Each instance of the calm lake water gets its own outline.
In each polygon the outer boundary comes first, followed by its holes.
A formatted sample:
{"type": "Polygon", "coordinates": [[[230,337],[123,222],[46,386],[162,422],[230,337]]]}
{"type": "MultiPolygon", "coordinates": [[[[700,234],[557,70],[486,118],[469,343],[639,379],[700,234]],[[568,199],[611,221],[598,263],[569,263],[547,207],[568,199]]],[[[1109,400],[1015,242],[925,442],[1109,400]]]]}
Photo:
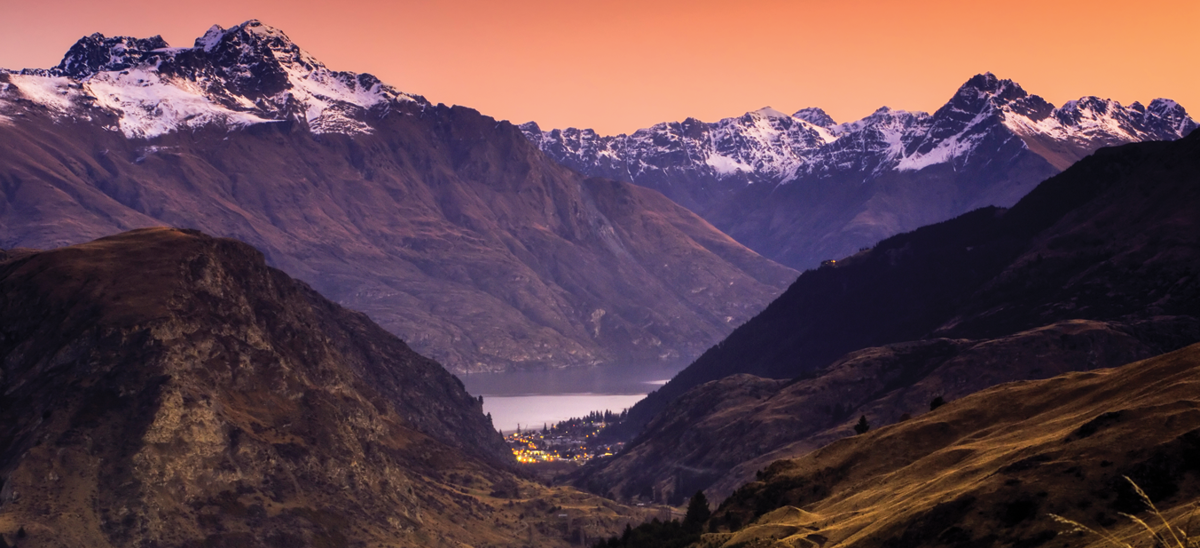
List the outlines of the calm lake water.
{"type": "Polygon", "coordinates": [[[609,410],[615,412],[631,407],[648,393],[658,388],[685,365],[656,365],[643,367],[614,367],[567,370],[459,375],[470,394],[484,397],[484,412],[492,414],[494,426],[506,433],[514,431],[519,424],[522,430],[531,426],[538,428],[574,417],[582,417],[593,411],[609,410]]]}

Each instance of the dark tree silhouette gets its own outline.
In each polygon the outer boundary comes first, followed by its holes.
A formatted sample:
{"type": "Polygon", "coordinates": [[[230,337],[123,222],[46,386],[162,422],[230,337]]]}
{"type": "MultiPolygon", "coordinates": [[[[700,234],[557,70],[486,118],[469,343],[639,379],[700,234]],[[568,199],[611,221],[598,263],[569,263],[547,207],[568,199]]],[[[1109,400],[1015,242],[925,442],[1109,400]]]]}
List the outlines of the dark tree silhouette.
{"type": "Polygon", "coordinates": [[[865,416],[866,415],[862,415],[859,421],[854,427],[855,432],[858,434],[864,434],[870,429],[870,425],[865,416]]]}
{"type": "Polygon", "coordinates": [[[691,531],[700,531],[703,525],[711,517],[711,513],[707,499],[702,490],[696,492],[690,500],[683,524],[685,529],[691,531]]]}
{"type": "Polygon", "coordinates": [[[930,411],[934,410],[940,407],[946,403],[942,396],[936,396],[930,403],[930,411]]]}

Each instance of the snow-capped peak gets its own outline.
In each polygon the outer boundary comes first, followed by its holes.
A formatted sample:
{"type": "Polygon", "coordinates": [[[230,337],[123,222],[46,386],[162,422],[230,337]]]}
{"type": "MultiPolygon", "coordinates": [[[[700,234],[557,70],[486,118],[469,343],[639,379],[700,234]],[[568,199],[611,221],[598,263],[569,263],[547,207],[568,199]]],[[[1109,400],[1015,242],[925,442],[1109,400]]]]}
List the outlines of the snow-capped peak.
{"type": "Polygon", "coordinates": [[[751,114],[759,115],[759,116],[771,118],[791,118],[791,116],[769,106],[767,106],[751,112],[751,114]]]}
{"type": "Polygon", "coordinates": [[[229,128],[289,119],[303,122],[314,133],[371,133],[365,114],[371,108],[394,101],[419,101],[424,99],[399,92],[371,75],[331,71],[279,30],[252,19],[228,29],[215,24],[189,48],[171,48],[159,37],[141,39],[94,34],[77,41],[57,68],[9,74],[10,82],[22,96],[64,115],[87,116],[90,108],[105,108],[121,115],[117,127],[130,138],[150,138],[184,128],[221,123],[229,128]],[[47,79],[66,78],[74,85],[60,86],[47,79]],[[61,92],[43,93],[47,86],[61,88],[61,92]]]}
{"type": "MultiPolygon", "coordinates": [[[[207,34],[200,40],[206,39],[203,50],[208,53],[217,55],[221,65],[252,65],[270,59],[282,65],[292,65],[305,70],[321,69],[325,67],[317,59],[294,43],[283,31],[262,23],[256,19],[252,19],[222,32],[220,37],[211,37],[207,34]]],[[[209,33],[214,30],[210,28],[209,33]]]]}
{"type": "Polygon", "coordinates": [[[960,87],[957,96],[995,97],[1005,100],[1014,100],[1029,95],[1020,85],[1009,79],[1000,79],[989,71],[972,77],[960,87]]]}
{"type": "Polygon", "coordinates": [[[219,44],[226,31],[221,25],[214,25],[201,37],[196,39],[194,47],[201,49],[205,52],[209,52],[219,44]]]}
{"type": "Polygon", "coordinates": [[[829,128],[837,124],[834,119],[827,114],[823,109],[814,107],[808,107],[800,110],[793,114],[793,117],[806,121],[818,127],[829,128]]]}
{"type": "Polygon", "coordinates": [[[107,37],[99,33],[94,33],[79,40],[69,49],[60,63],[50,71],[56,74],[76,78],[85,78],[103,71],[119,71],[130,67],[151,51],[168,47],[167,43],[159,36],[142,39],[127,36],[107,37]]]}
{"type": "Polygon", "coordinates": [[[1172,99],[1156,98],[1144,110],[1143,118],[1149,126],[1152,120],[1169,127],[1176,133],[1180,135],[1186,135],[1200,127],[1188,114],[1184,108],[1172,99]]]}

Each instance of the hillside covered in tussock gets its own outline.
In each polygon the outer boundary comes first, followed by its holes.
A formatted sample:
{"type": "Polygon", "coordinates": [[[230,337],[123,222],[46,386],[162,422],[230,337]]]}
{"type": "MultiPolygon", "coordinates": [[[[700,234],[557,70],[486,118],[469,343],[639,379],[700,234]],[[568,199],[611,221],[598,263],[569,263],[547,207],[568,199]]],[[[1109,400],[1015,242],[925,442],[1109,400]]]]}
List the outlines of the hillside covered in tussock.
{"type": "Polygon", "coordinates": [[[723,532],[706,536],[704,546],[813,546],[880,547],[1083,546],[1100,545],[1099,539],[1079,533],[1060,534],[1065,528],[1048,517],[1054,514],[1121,535],[1145,536],[1135,524],[1118,513],[1134,514],[1157,526],[1124,475],[1136,482],[1169,520],[1186,525],[1200,495],[1200,344],[1114,369],[1061,375],[1050,379],[1006,384],[956,401],[916,418],[833,443],[804,457],[776,462],[726,500],[712,518],[711,526],[723,532]]]}

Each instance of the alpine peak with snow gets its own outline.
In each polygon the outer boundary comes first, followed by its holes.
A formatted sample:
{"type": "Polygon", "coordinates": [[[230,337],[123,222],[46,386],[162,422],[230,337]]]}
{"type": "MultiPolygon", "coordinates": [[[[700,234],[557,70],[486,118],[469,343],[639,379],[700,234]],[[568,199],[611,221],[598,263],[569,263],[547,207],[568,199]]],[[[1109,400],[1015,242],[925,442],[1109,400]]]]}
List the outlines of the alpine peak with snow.
{"type": "Polygon", "coordinates": [[[1114,100],[1088,97],[1056,107],[1013,82],[986,72],[968,79],[945,105],[932,114],[881,108],[861,120],[838,124],[820,108],[806,108],[789,116],[769,107],[708,124],[692,118],[680,122],[662,123],[627,135],[601,136],[590,130],[569,129],[544,131],[532,122],[521,126],[527,137],[561,163],[588,174],[629,181],[656,189],[703,216],[742,243],[771,258],[797,268],[813,267],[825,259],[841,258],[890,235],[949,218],[984,205],[1010,206],[1041,181],[1099,148],[1137,141],[1179,139],[1198,127],[1182,106],[1166,98],[1124,106],[1114,100]]]}
{"type": "Polygon", "coordinates": [[[82,38],[72,46],[57,67],[8,72],[8,82],[0,87],[0,115],[11,109],[14,100],[25,99],[57,111],[59,115],[92,119],[115,113],[113,128],[132,138],[151,138],[183,129],[219,123],[232,129],[255,124],[289,121],[302,123],[314,133],[364,133],[372,131],[365,115],[374,108],[384,109],[396,100],[425,102],[422,98],[402,93],[369,74],[333,71],[291,41],[284,32],[253,19],[228,29],[214,25],[189,48],[172,48],[161,38],[106,37],[98,33],[82,38]]]}

